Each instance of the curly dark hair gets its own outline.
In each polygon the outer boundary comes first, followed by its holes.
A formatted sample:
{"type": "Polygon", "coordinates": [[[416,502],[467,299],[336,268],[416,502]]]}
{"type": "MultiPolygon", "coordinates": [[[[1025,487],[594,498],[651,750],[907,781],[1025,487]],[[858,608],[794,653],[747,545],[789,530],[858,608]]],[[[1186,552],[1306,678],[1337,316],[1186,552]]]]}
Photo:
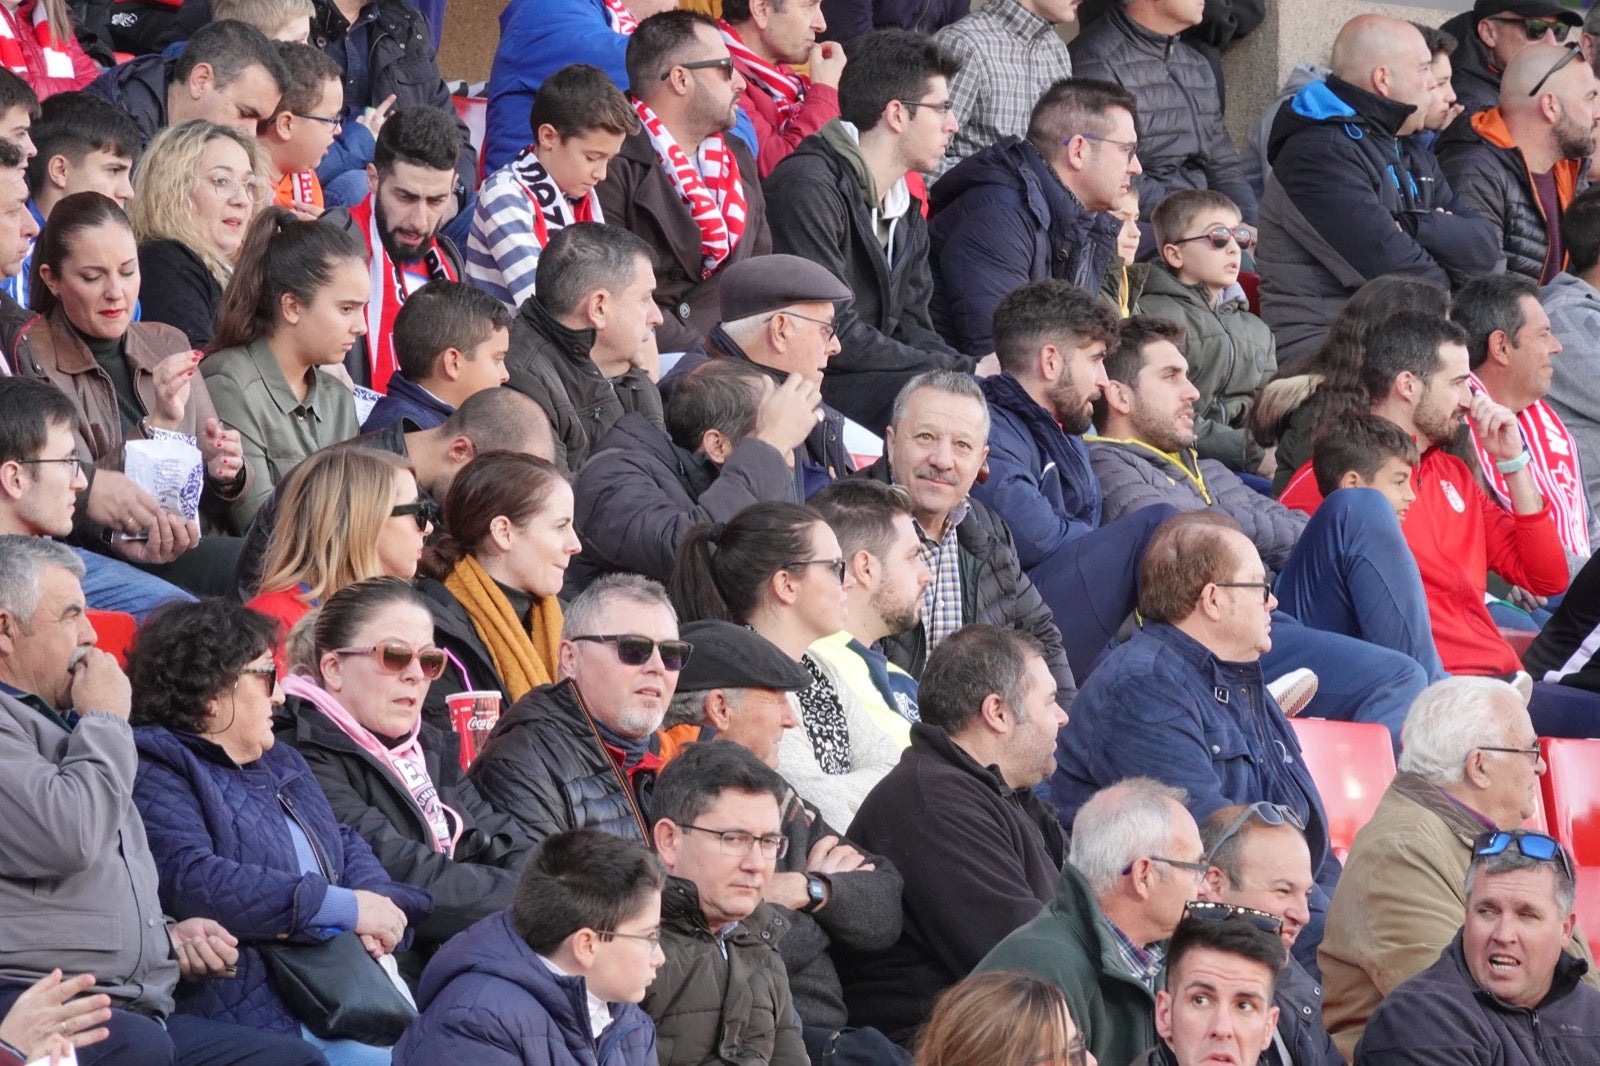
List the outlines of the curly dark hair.
{"type": "Polygon", "coordinates": [[[206,702],[229,688],[239,678],[242,668],[275,646],[276,624],[270,617],[229,600],[214,597],[196,602],[169,603],[157,609],[143,623],[128,654],[128,674],[132,691],[134,725],[155,725],[182,732],[202,733],[207,713],[206,702]]]}

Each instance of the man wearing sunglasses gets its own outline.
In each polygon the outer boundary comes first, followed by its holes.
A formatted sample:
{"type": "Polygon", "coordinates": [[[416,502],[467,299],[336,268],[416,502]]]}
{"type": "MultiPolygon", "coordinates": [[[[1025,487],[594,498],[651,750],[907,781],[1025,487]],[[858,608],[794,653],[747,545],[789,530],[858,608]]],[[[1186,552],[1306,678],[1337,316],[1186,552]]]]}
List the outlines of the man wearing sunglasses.
{"type": "Polygon", "coordinates": [[[1505,270],[1542,284],[1550,282],[1565,265],[1560,219],[1583,179],[1587,159],[1596,151],[1596,127],[1600,122],[1600,81],[1573,43],[1563,47],[1537,43],[1522,50],[1503,73],[1498,105],[1472,116],[1465,126],[1457,124],[1437,148],[1441,168],[1460,198],[1476,213],[1497,223],[1505,270]]]}
{"type": "Polygon", "coordinates": [[[1462,43],[1453,58],[1454,88],[1463,111],[1451,129],[1452,135],[1464,132],[1475,113],[1497,106],[1503,74],[1522,51],[1537,44],[1558,45],[1566,42],[1571,31],[1582,24],[1582,14],[1558,0],[1476,0],[1471,9],[1446,21],[1440,28],[1462,43]]]}
{"type": "Polygon", "coordinates": [[[1507,1065],[1600,1062],[1600,991],[1583,982],[1586,965],[1566,950],[1575,928],[1576,877],[1571,859],[1557,840],[1533,830],[1483,832],[1473,841],[1471,862],[1465,880],[1465,920],[1436,963],[1399,986],[1375,1011],[1355,1052],[1355,1061],[1366,1066],[1416,1066],[1490,1062],[1507,1065]]]}

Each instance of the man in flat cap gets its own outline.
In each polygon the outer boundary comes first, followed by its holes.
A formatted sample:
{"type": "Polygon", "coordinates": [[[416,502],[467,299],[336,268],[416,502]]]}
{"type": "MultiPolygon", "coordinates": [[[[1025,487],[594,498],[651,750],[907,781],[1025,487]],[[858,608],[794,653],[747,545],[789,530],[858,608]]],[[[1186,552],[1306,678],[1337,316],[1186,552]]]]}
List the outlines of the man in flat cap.
{"type": "MultiPolygon", "coordinates": [[[[900,934],[902,877],[883,857],[865,854],[825,821],[819,811],[788,786],[782,809],[782,831],[790,842],[765,890],[765,903],[781,909],[792,925],[777,945],[788,972],[792,995],[814,1063],[831,1054],[845,1060],[888,1064],[909,1063],[910,1057],[875,1030],[840,1032],[848,1021],[840,980],[829,950],[833,944],[867,952],[891,946],[900,934]]],[[[683,670],[660,735],[662,756],[670,760],[686,743],[715,739],[740,744],[776,770],[781,737],[799,721],[790,695],[812,683],[808,672],[764,637],[745,627],[717,619],[688,623],[680,632],[697,649],[683,670]]]]}
{"type": "MultiPolygon", "coordinates": [[[[820,390],[828,361],[841,351],[834,324],[839,303],[853,299],[851,290],[824,267],[796,256],[773,254],[738,262],[725,271],[719,291],[721,320],[699,348],[685,354],[661,382],[662,394],[669,397],[687,374],[710,359],[735,359],[760,366],[776,385],[786,387],[795,374],[820,390]]],[[[803,500],[853,470],[843,439],[843,415],[823,404],[820,419],[807,438],[794,468],[799,499],[803,500]]]]}
{"type": "Polygon", "coordinates": [[[1471,10],[1459,14],[1442,25],[1440,29],[1455,36],[1461,45],[1452,57],[1452,86],[1462,110],[1447,135],[1470,134],[1472,117],[1476,112],[1495,107],[1499,102],[1502,75],[1515,57],[1532,44],[1565,44],[1572,29],[1582,25],[1582,14],[1556,0],[1476,0],[1471,10]]]}

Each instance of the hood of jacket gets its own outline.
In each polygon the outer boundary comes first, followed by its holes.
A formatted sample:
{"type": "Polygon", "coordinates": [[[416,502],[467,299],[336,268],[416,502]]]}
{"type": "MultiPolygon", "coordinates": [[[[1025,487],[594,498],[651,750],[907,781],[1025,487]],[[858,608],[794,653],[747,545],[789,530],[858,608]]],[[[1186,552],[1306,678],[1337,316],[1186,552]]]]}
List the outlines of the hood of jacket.
{"type": "Polygon", "coordinates": [[[1210,293],[1203,283],[1185,284],[1162,264],[1152,264],[1152,268],[1147,272],[1144,283],[1143,292],[1181,298],[1197,298],[1201,304],[1219,313],[1233,314],[1248,309],[1248,303],[1243,294],[1224,299],[1220,304],[1213,304],[1210,293]]]}
{"type": "Polygon", "coordinates": [[[1086,445],[1080,436],[1067,434],[1055,420],[1008,371],[981,380],[980,386],[993,410],[1019,422],[1045,460],[1045,465],[1054,464],[1058,469],[1062,498],[1059,504],[1067,516],[1099,526],[1103,507],[1098,481],[1093,473],[1086,445]]]}
{"type": "Polygon", "coordinates": [[[1363,90],[1330,74],[1326,80],[1309,82],[1291,98],[1289,105],[1279,110],[1268,138],[1267,149],[1269,161],[1274,159],[1285,140],[1299,130],[1316,125],[1343,125],[1352,139],[1359,139],[1365,130],[1373,130],[1392,138],[1416,108],[1363,90]]]}
{"type": "Polygon", "coordinates": [[[1582,279],[1564,270],[1541,289],[1541,301],[1547,310],[1551,308],[1587,304],[1600,308],[1600,291],[1582,279]]]}
{"type": "Polygon", "coordinates": [[[1122,223],[1109,213],[1089,211],[1065,185],[1036,148],[1024,138],[1008,137],[964,159],[936,182],[929,194],[930,211],[934,214],[953,205],[967,192],[993,185],[1014,190],[1024,198],[1041,224],[1059,239],[1078,244],[1094,234],[1113,240],[1122,223]]]}

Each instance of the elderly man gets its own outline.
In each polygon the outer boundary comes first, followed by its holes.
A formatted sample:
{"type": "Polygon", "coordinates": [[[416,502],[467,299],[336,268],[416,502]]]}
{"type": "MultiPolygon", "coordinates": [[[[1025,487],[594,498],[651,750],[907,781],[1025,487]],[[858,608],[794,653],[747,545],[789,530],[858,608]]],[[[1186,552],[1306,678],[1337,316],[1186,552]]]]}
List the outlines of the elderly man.
{"type": "Polygon", "coordinates": [[[1040,915],[1002,940],[980,963],[978,971],[1018,970],[1040,974],[1060,987],[1091,1053],[1102,1063],[1126,1063],[1155,1045],[1155,995],[1167,941],[1180,922],[1206,868],[1204,848],[1182,791],[1147,778],[1128,778],[1097,793],[1080,810],[1057,897],[1040,915]]]}
{"type": "Polygon", "coordinates": [[[884,455],[863,475],[905,487],[911,497],[913,519],[922,547],[922,560],[934,577],[924,590],[919,622],[898,636],[883,638],[882,647],[889,660],[919,679],[930,654],[954,631],[973,622],[1023,630],[1039,641],[1057,686],[1060,703],[1067,707],[1077,689],[1049,609],[1022,568],[1009,528],[994,512],[969,495],[985,463],[990,422],[987,400],[971,376],[953,371],[931,371],[911,379],[896,398],[892,423],[887,429],[884,455]]]}
{"type": "MultiPolygon", "coordinates": [[[[1471,860],[1471,841],[1486,828],[1517,829],[1537,810],[1538,777],[1545,771],[1531,720],[1515,688],[1495,679],[1457,677],[1434,684],[1419,697],[1408,718],[1399,770],[1367,825],[1358,834],[1347,859],[1348,871],[1329,909],[1320,957],[1325,988],[1324,1021],[1343,1055],[1351,1055],[1376,1005],[1402,982],[1434,963],[1459,926],[1465,903],[1462,885],[1471,860]]],[[[1572,954],[1592,958],[1581,930],[1573,934],[1572,954]]],[[[1600,975],[1591,970],[1584,979],[1600,989],[1600,975]]]]}
{"type": "Polygon", "coordinates": [[[221,978],[238,958],[237,939],[215,922],[201,917],[164,924],[155,866],[132,794],[137,756],[129,724],[130,688],[112,656],[97,649],[80,586],[83,566],[69,549],[40,536],[0,535],[0,806],[7,812],[0,835],[0,909],[14,917],[0,925],[0,1014],[10,1009],[29,984],[55,971],[94,973],[94,990],[111,996],[110,1038],[79,1052],[78,1062],[88,1064],[323,1064],[324,1056],[300,1039],[172,1012],[178,981],[221,978]]]}
{"type": "Polygon", "coordinates": [[[532,690],[507,711],[469,771],[474,784],[495,808],[514,817],[530,842],[537,843],[558,831],[591,826],[645,842],[650,839],[646,814],[649,787],[662,762],[652,743],[674,693],[678,674],[693,648],[679,638],[676,614],[661,585],[636,575],[609,575],[592,585],[567,608],[559,652],[559,682],[532,690]],[[637,648],[617,635],[644,637],[650,644],[640,660],[637,648]]]}
{"type": "Polygon", "coordinates": [[[1262,317],[1277,334],[1279,365],[1292,365],[1313,352],[1346,300],[1367,280],[1389,273],[1411,274],[1444,285],[1493,271],[1500,254],[1495,225],[1472,214],[1446,181],[1431,153],[1404,139],[1424,128],[1436,89],[1431,54],[1419,30],[1407,23],[1376,15],[1360,15],[1345,24],[1334,42],[1330,77],[1307,85],[1279,110],[1268,141],[1268,158],[1273,170],[1262,197],[1260,242],[1256,254],[1262,278],[1262,317]]]}
{"type": "MultiPolygon", "coordinates": [[[[830,952],[834,944],[869,950],[888,947],[900,933],[902,877],[883,858],[864,854],[790,785],[781,806],[782,832],[789,842],[763,895],[788,920],[790,928],[777,947],[784,960],[804,1036],[814,1055],[858,1049],[880,1056],[873,1061],[895,1062],[903,1053],[874,1030],[839,1033],[848,1020],[839,977],[830,952]]],[[[777,769],[779,743],[798,720],[787,695],[811,684],[810,674],[775,646],[749,628],[717,619],[688,623],[681,632],[698,649],[681,674],[663,735],[663,752],[669,759],[688,741],[726,740],[748,749],[770,768],[777,769]]]]}
{"type": "Polygon", "coordinates": [[[1590,1062],[1600,1060],[1600,992],[1582,982],[1586,964],[1564,951],[1575,929],[1576,871],[1561,844],[1543,833],[1517,830],[1485,832],[1475,839],[1466,880],[1465,923],[1435,964],[1402,984],[1377,1008],[1357,1048],[1355,1061],[1372,1066],[1420,1066],[1424,1064],[1590,1062]]]}
{"type": "Polygon", "coordinates": [[[1055,893],[1065,850],[1064,834],[1051,809],[1032,792],[1048,773],[1056,734],[1067,718],[1057,703],[1057,689],[1036,639],[1015,630],[973,624],[946,640],[931,657],[922,679],[919,702],[922,722],[912,728],[910,745],[895,768],[866,796],[849,831],[861,847],[889,858],[905,879],[903,930],[894,946],[879,952],[841,952],[839,958],[852,1025],[873,1025],[901,1044],[909,1040],[928,1015],[938,994],[962,978],[1006,935],[1035,916],[1055,893]]]}
{"type": "MultiPolygon", "coordinates": [[[[1275,925],[1286,951],[1290,951],[1310,917],[1309,898],[1315,886],[1305,834],[1288,814],[1271,804],[1260,803],[1219,808],[1199,827],[1208,866],[1198,897],[1209,906],[1191,905],[1192,914],[1239,914],[1266,929],[1275,925]]],[[[1321,986],[1291,955],[1279,976],[1273,1000],[1279,1012],[1277,1042],[1261,1059],[1269,1066],[1344,1066],[1345,1061],[1323,1026],[1321,986]]]]}
{"type": "Polygon", "coordinates": [[[844,444],[844,416],[810,396],[813,389],[821,391],[827,365],[841,350],[836,328],[836,307],[853,295],[829,270],[801,257],[777,254],[759,257],[729,266],[719,291],[720,321],[695,348],[685,354],[661,382],[661,394],[670,397],[680,380],[710,359],[732,359],[760,367],[776,386],[804,391],[807,411],[813,412],[815,422],[802,447],[793,447],[793,478],[798,500],[807,498],[829,482],[846,475],[854,468],[844,444]],[[791,383],[795,375],[804,380],[811,388],[791,383]]]}
{"type": "Polygon", "coordinates": [[[1306,828],[1319,888],[1313,895],[1313,916],[1296,945],[1302,960],[1312,965],[1327,899],[1338,879],[1339,864],[1329,847],[1326,816],[1317,789],[1301,759],[1293,731],[1265,686],[1259,659],[1271,646],[1273,598],[1265,569],[1253,545],[1229,518],[1209,512],[1195,512],[1171,518],[1156,531],[1141,565],[1139,607],[1145,625],[1130,640],[1110,652],[1085,684],[1058,744],[1051,794],[1065,824],[1072,825],[1081,806],[1099,789],[1129,775],[1151,776],[1188,791],[1190,811],[1201,821],[1223,806],[1264,800],[1285,807],[1306,828]]]}
{"type": "MultiPolygon", "coordinates": [[[[1462,42],[1454,58],[1454,86],[1462,112],[1457,121],[1460,127],[1468,126],[1474,114],[1497,106],[1501,92],[1503,74],[1523,51],[1539,45],[1549,46],[1565,43],[1572,28],[1578,27],[1583,20],[1579,12],[1556,0],[1476,0],[1471,9],[1446,21],[1440,28],[1462,42]]],[[[1453,125],[1452,133],[1459,132],[1459,127],[1453,125]]]]}
{"type": "Polygon", "coordinates": [[[762,178],[768,175],[776,164],[789,155],[802,140],[839,116],[838,86],[846,61],[844,49],[838,42],[818,42],[817,35],[828,29],[820,0],[722,0],[720,30],[746,86],[739,102],[751,119],[757,142],[757,165],[762,178]],[[793,68],[806,65],[806,75],[793,68]]]}
{"type": "Polygon", "coordinates": [[[1169,944],[1165,987],[1157,993],[1156,1028],[1162,1042],[1132,1062],[1132,1066],[1208,1066],[1215,1063],[1256,1066],[1274,1040],[1278,1009],[1272,1002],[1276,983],[1286,955],[1280,941],[1245,917],[1209,915],[1205,918],[1191,917],[1180,923],[1169,944]]]}
{"type": "Polygon", "coordinates": [[[1439,164],[1461,201],[1480,216],[1494,222],[1500,239],[1501,268],[1543,284],[1553,280],[1565,263],[1559,223],[1562,214],[1583,180],[1586,162],[1596,148],[1595,126],[1600,120],[1600,80],[1574,49],[1540,45],[1524,49],[1504,72],[1498,106],[1475,114],[1438,145],[1439,164]]]}

